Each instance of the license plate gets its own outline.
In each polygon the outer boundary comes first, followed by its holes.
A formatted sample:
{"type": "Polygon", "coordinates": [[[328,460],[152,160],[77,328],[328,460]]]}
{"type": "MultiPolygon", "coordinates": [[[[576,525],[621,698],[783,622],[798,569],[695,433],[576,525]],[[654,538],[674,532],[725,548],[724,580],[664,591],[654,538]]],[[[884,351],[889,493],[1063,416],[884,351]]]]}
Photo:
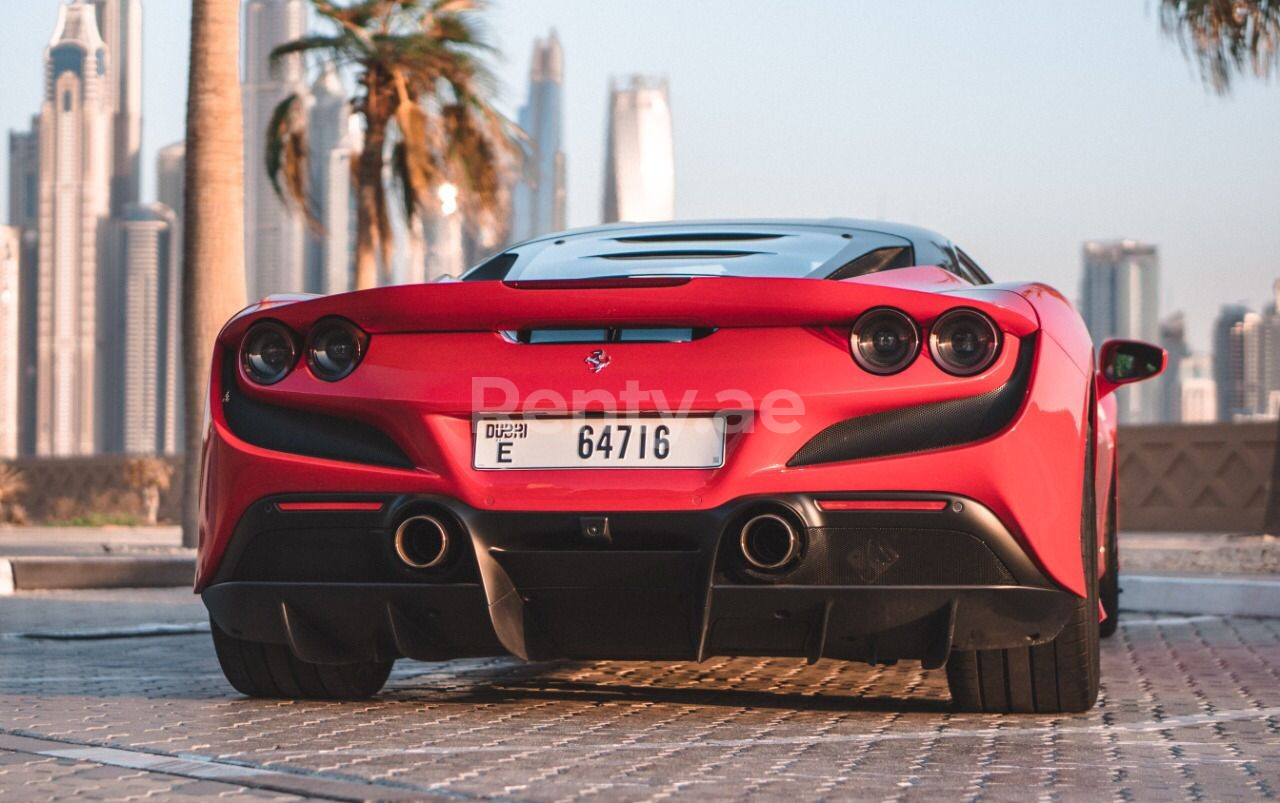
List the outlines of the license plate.
{"type": "Polygon", "coordinates": [[[678,418],[599,417],[595,418],[477,418],[473,467],[481,470],[591,468],[716,468],[724,464],[725,419],[716,415],[678,418]]]}

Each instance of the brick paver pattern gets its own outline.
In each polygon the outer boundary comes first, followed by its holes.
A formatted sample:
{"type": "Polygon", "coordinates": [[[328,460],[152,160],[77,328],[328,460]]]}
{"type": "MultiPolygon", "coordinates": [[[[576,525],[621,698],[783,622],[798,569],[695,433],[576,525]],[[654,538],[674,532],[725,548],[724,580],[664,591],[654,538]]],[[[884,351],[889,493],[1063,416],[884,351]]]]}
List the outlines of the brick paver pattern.
{"type": "Polygon", "coordinates": [[[68,641],[0,637],[0,738],[0,797],[43,799],[81,794],[110,799],[157,797],[284,799],[294,796],[546,800],[752,800],[871,799],[1062,800],[1273,799],[1280,794],[1280,620],[1132,614],[1103,649],[1103,696],[1096,710],[1076,717],[953,715],[942,671],[777,659],[715,659],[702,664],[598,662],[525,665],[511,659],[400,664],[382,696],[360,704],[247,700],[232,691],[218,671],[207,633],[68,641]],[[81,751],[69,759],[48,745],[81,751]]]}

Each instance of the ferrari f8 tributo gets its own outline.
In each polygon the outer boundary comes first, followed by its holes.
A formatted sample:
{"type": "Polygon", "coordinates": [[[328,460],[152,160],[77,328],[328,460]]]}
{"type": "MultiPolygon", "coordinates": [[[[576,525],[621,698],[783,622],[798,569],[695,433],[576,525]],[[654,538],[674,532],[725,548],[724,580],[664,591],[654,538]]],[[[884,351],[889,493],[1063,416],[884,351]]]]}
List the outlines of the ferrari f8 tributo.
{"type": "Polygon", "coordinates": [[[905,659],[944,669],[958,710],[1059,712],[1088,710],[1098,695],[1099,637],[1114,630],[1116,618],[1116,400],[1117,386],[1159,374],[1165,354],[1141,341],[1107,341],[1097,352],[1081,319],[1063,295],[1040,283],[995,283],[948,238],[914,227],[850,220],[615,225],[549,236],[512,247],[452,282],[379,288],[331,297],[272,297],[239,313],[221,332],[213,358],[203,470],[198,590],[210,611],[217,654],[231,685],[251,696],[346,698],[376,693],[398,657],[428,660],[511,654],[525,659],[703,660],[711,656],[788,656],[884,663],[905,659]]]}

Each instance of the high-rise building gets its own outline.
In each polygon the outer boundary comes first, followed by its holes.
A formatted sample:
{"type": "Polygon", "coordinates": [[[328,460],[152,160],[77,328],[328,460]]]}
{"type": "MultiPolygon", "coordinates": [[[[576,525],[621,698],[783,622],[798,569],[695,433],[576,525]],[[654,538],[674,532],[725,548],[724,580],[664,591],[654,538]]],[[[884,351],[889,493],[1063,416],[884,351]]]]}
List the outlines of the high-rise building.
{"type": "MultiPolygon", "coordinates": [[[[1159,267],[1156,247],[1130,240],[1086,242],[1083,247],[1083,275],[1081,299],[1081,313],[1095,343],[1100,344],[1107,338],[1128,338],[1156,342],[1159,336],[1159,267]]],[[[1117,395],[1119,421],[1124,424],[1153,423],[1161,418],[1158,383],[1140,383],[1119,389],[1117,395]]]]}
{"type": "Polygon", "coordinates": [[[642,76],[632,76],[624,87],[611,83],[605,165],[603,216],[605,222],[625,221],[640,222],[668,220],[674,217],[674,152],[672,118],[667,80],[642,76]]]}
{"type": "Polygon", "coordinates": [[[13,458],[19,454],[20,408],[20,380],[22,371],[19,334],[20,300],[21,229],[13,226],[0,226],[0,458],[13,458]]]}
{"type": "Polygon", "coordinates": [[[39,116],[32,118],[30,131],[10,132],[9,173],[9,222],[18,229],[20,240],[19,286],[17,296],[19,367],[19,398],[18,451],[24,455],[34,454],[36,397],[38,264],[38,231],[40,222],[39,143],[39,116]]]}
{"type": "Polygon", "coordinates": [[[1219,420],[1226,422],[1255,418],[1266,415],[1268,404],[1268,395],[1262,381],[1265,361],[1263,317],[1241,305],[1223,305],[1214,325],[1214,372],[1218,390],[1219,420]]]}
{"type": "Polygon", "coordinates": [[[181,405],[182,398],[183,366],[181,343],[183,243],[185,199],[185,142],[178,142],[162,148],[157,154],[156,177],[156,202],[173,213],[170,238],[171,250],[169,277],[163,301],[165,305],[166,346],[162,359],[163,365],[155,369],[164,373],[165,409],[172,411],[163,417],[163,430],[157,434],[157,447],[165,453],[178,453],[181,449],[184,427],[181,405]]]}
{"type": "Polygon", "coordinates": [[[1159,421],[1165,423],[1174,423],[1182,420],[1181,404],[1182,396],[1180,367],[1183,361],[1191,356],[1185,335],[1185,316],[1181,311],[1173,313],[1159,324],[1160,344],[1167,352],[1168,360],[1165,371],[1158,379],[1160,412],[1159,421]]]}
{"type": "Polygon", "coordinates": [[[1262,315],[1260,380],[1262,397],[1262,409],[1268,417],[1280,417],[1280,278],[1273,283],[1273,298],[1265,307],[1262,315]]]}
{"type": "Polygon", "coordinates": [[[248,0],[243,17],[245,63],[242,71],[245,159],[245,221],[247,286],[251,301],[275,293],[303,291],[305,283],[305,220],[289,209],[274,191],[265,168],[265,145],[267,130],[276,106],[289,95],[296,95],[305,108],[310,102],[301,55],[293,54],[273,63],[269,55],[277,46],[304,36],[307,29],[307,4],[302,0],[248,0]]]}
{"type": "Polygon", "coordinates": [[[356,142],[351,108],[346,90],[333,66],[328,64],[311,89],[313,100],[308,127],[310,184],[319,229],[307,232],[306,273],[303,290],[327,294],[346,292],[352,288],[354,269],[353,229],[354,215],[351,179],[352,160],[356,142]]]}
{"type": "Polygon", "coordinates": [[[113,216],[120,217],[127,205],[137,203],[139,199],[141,175],[140,157],[142,129],[142,0],[92,0],[96,12],[97,24],[107,51],[105,91],[112,116],[111,212],[113,216]]]}
{"type": "Polygon", "coordinates": [[[1217,384],[1214,379],[1211,362],[1206,355],[1191,355],[1181,361],[1178,368],[1179,416],[1174,422],[1189,423],[1206,423],[1218,421],[1217,384]]]}
{"type": "Polygon", "coordinates": [[[45,90],[40,119],[39,242],[36,337],[35,452],[41,455],[82,455],[94,453],[97,447],[97,358],[100,314],[99,277],[109,210],[112,161],[111,91],[107,79],[112,58],[99,34],[94,6],[79,3],[59,6],[57,25],[46,51],[45,90]]]}
{"type": "Polygon", "coordinates": [[[184,195],[185,177],[185,142],[181,141],[161,148],[156,154],[156,201],[170,208],[181,225],[185,207],[184,195]]]}
{"type": "Polygon", "coordinates": [[[135,454],[175,453],[179,444],[180,389],[177,315],[180,260],[176,251],[176,219],[172,210],[162,204],[130,206],[119,224],[122,272],[123,300],[119,324],[126,347],[115,350],[113,369],[120,378],[121,413],[118,449],[135,454]]]}
{"type": "Polygon", "coordinates": [[[521,177],[513,189],[512,202],[511,241],[518,241],[564,229],[566,225],[566,182],[565,157],[562,147],[563,50],[554,29],[545,40],[535,39],[530,74],[529,96],[517,117],[518,126],[529,136],[521,177]]]}

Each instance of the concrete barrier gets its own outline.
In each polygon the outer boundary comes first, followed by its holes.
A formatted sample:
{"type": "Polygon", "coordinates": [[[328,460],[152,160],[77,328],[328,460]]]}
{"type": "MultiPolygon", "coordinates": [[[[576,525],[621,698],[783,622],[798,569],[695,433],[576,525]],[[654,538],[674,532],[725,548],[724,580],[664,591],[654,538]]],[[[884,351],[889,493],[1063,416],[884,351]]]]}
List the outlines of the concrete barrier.
{"type": "Polygon", "coordinates": [[[1163,532],[1239,533],[1280,532],[1280,425],[1275,422],[1251,422],[1234,424],[1196,424],[1123,427],[1119,434],[1120,469],[1119,482],[1121,528],[1125,530],[1163,532]]]}

